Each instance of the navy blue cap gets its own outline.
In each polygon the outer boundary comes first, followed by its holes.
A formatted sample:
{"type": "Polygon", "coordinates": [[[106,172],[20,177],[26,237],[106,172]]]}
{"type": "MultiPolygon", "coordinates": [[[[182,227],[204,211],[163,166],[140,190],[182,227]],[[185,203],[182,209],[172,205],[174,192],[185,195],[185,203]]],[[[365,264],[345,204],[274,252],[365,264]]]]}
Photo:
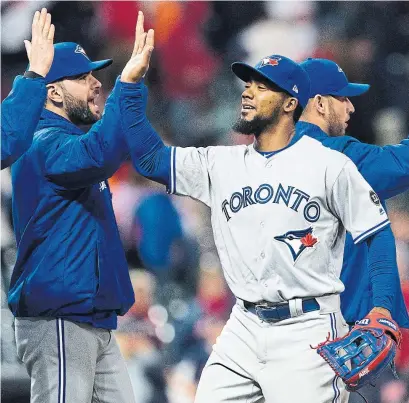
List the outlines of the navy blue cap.
{"type": "Polygon", "coordinates": [[[231,68],[234,74],[242,80],[246,82],[253,78],[260,77],[276,85],[287,92],[292,96],[298,100],[302,107],[305,107],[308,102],[310,90],[310,81],[308,75],[301,66],[289,58],[279,55],[272,55],[264,58],[253,67],[247,64],[240,62],[236,62],[232,64],[231,68]]]}
{"type": "Polygon", "coordinates": [[[351,97],[360,95],[369,90],[370,86],[367,84],[349,83],[345,74],[341,68],[334,62],[327,59],[309,58],[300,64],[307,72],[310,78],[311,84],[311,89],[310,96],[311,98],[318,94],[323,95],[327,95],[351,97]]]}
{"type": "Polygon", "coordinates": [[[102,69],[112,64],[113,60],[109,59],[105,60],[92,62],[86,54],[83,48],[78,44],[71,42],[62,42],[54,45],[54,59],[49,73],[46,75],[45,80],[47,84],[57,81],[66,77],[70,77],[102,69]]]}

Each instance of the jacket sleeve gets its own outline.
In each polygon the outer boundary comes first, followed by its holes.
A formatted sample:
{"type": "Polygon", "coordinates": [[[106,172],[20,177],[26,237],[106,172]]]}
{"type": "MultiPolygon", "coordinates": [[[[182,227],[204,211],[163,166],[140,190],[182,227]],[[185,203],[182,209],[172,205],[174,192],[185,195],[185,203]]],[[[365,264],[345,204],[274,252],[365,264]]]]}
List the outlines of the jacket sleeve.
{"type": "Polygon", "coordinates": [[[8,167],[22,155],[31,145],[35,129],[39,121],[41,113],[43,109],[46,97],[46,87],[44,78],[26,78],[22,76],[17,76],[13,84],[12,91],[2,103],[1,108],[1,169],[8,167]]]}
{"type": "Polygon", "coordinates": [[[397,195],[409,189],[409,136],[396,145],[379,146],[362,143],[354,139],[346,142],[343,152],[346,155],[355,163],[362,175],[375,191],[381,199],[387,199],[397,195]]]}
{"type": "Polygon", "coordinates": [[[50,181],[63,188],[72,189],[86,187],[106,179],[112,176],[129,154],[128,149],[122,130],[122,121],[120,111],[120,104],[126,96],[123,91],[122,84],[118,78],[114,88],[107,100],[102,118],[84,135],[75,135],[56,132],[53,134],[59,139],[52,142],[52,146],[45,150],[45,174],[50,181]]]}

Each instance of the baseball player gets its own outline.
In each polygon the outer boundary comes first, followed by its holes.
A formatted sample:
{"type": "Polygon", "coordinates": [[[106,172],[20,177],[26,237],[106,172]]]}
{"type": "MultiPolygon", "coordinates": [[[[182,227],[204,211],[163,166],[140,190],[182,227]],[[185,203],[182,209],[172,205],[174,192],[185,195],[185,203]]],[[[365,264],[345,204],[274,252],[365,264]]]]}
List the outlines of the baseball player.
{"type": "MultiPolygon", "coordinates": [[[[137,124],[131,110],[136,96],[133,83],[141,79],[141,65],[137,51],[140,41],[140,34],[135,37],[135,49],[107,101],[103,115],[95,102],[102,84],[93,76],[93,71],[108,67],[113,60],[91,61],[81,46],[72,42],[56,43],[53,63],[45,79],[47,86],[47,103],[44,109],[31,147],[12,167],[13,199],[13,220],[18,249],[8,297],[9,306],[15,317],[15,332],[18,357],[24,362],[31,378],[31,403],[134,403],[133,391],[127,370],[112,331],[117,326],[117,316],[126,313],[134,301],[128,268],[115,219],[107,180],[128,156],[128,148],[122,132],[127,129],[123,121],[124,116],[130,125],[137,124]],[[77,125],[96,122],[85,134],[77,125]]],[[[137,32],[142,19],[140,15],[137,25],[137,32]]]]}
{"type": "Polygon", "coordinates": [[[199,382],[196,402],[251,402],[292,403],[347,402],[348,394],[327,363],[309,347],[323,341],[328,333],[333,338],[344,335],[349,331],[340,311],[340,294],[345,288],[339,279],[346,230],[351,232],[355,243],[368,242],[371,283],[373,287],[375,308],[388,314],[393,288],[383,286],[393,274],[396,250],[385,234],[390,230],[388,218],[376,195],[347,157],[322,145],[317,141],[301,134],[294,134],[294,122],[298,106],[305,107],[309,97],[309,78],[305,71],[290,59],[279,55],[272,55],[263,59],[254,67],[241,63],[233,63],[233,72],[246,83],[242,98],[241,117],[235,128],[243,133],[255,133],[255,142],[249,146],[195,148],[166,147],[151,126],[145,115],[147,89],[141,80],[137,86],[139,90],[138,105],[133,109],[138,121],[126,135],[135,168],[143,175],[166,185],[169,192],[194,198],[210,206],[215,241],[226,279],[237,300],[229,320],[217,341],[199,382]]]}
{"type": "MultiPolygon", "coordinates": [[[[382,200],[395,196],[409,189],[409,138],[403,139],[399,145],[390,145],[383,147],[362,143],[356,139],[345,135],[348,120],[355,109],[349,98],[365,93],[370,87],[365,84],[349,83],[344,72],[335,62],[325,59],[309,59],[300,64],[309,74],[311,82],[311,96],[309,102],[296,126],[296,130],[319,141],[325,146],[343,153],[353,161],[363,176],[382,200]]],[[[344,317],[348,323],[352,324],[367,314],[373,307],[372,293],[370,289],[369,275],[367,263],[367,249],[365,244],[354,245],[351,236],[347,234],[341,279],[345,285],[346,289],[341,295],[341,309],[344,317]]],[[[391,311],[392,315],[401,327],[409,328],[409,318],[401,290],[399,276],[396,271],[395,286],[395,294],[391,311]]]]}
{"type": "Polygon", "coordinates": [[[55,28],[51,21],[51,15],[44,8],[34,14],[32,25],[32,41],[24,41],[29,61],[30,69],[22,76],[17,76],[13,84],[12,90],[1,106],[1,169],[8,167],[22,155],[31,146],[33,134],[38,123],[46,97],[45,77],[50,69],[54,53],[53,41],[55,28]]]}

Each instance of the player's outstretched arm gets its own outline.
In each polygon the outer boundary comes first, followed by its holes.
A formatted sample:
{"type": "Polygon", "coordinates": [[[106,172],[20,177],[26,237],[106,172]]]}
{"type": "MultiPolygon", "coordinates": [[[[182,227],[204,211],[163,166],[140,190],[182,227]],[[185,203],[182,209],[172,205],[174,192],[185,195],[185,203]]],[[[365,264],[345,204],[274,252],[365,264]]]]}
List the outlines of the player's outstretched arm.
{"type": "Polygon", "coordinates": [[[126,140],[128,144],[133,164],[137,172],[146,177],[167,186],[168,192],[191,196],[208,204],[210,199],[209,194],[209,178],[207,164],[206,150],[192,147],[183,149],[179,147],[167,147],[153,128],[148,120],[146,115],[147,89],[143,82],[143,78],[148,70],[150,59],[154,44],[154,33],[152,29],[145,33],[143,25],[144,21],[143,12],[139,12],[137,22],[134,49],[130,60],[121,75],[121,80],[124,87],[123,92],[129,96],[120,108],[124,108],[122,122],[126,140]],[[181,179],[178,183],[183,186],[176,188],[177,178],[181,179]]]}
{"type": "Polygon", "coordinates": [[[13,83],[13,89],[7,98],[2,102],[1,113],[1,169],[6,168],[19,158],[31,145],[34,132],[40,118],[46,97],[46,88],[44,78],[50,68],[54,54],[53,42],[55,29],[51,21],[51,16],[44,7],[41,12],[37,11],[34,15],[32,25],[32,37],[31,42],[26,39],[25,44],[31,70],[25,73],[25,77],[18,76],[13,83]]]}
{"type": "Polygon", "coordinates": [[[170,147],[166,147],[160,137],[153,128],[148,120],[146,115],[147,89],[143,82],[143,78],[146,74],[148,70],[151,56],[154,48],[154,30],[150,29],[147,33],[144,29],[144,16],[143,12],[139,11],[136,25],[134,46],[132,54],[121,75],[121,81],[124,87],[124,93],[130,96],[122,106],[124,110],[123,117],[123,128],[126,140],[128,144],[133,164],[137,172],[146,177],[168,186],[170,173],[170,162],[171,154],[170,147]]]}

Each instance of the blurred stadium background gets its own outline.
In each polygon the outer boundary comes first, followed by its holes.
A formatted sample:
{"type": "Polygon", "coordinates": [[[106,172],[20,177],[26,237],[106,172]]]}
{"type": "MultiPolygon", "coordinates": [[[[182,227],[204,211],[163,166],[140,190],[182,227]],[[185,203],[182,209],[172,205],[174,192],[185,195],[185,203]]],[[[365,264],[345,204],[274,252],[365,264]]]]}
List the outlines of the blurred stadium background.
{"type": "MultiPolygon", "coordinates": [[[[55,42],[72,41],[80,43],[92,59],[114,58],[114,65],[95,75],[103,84],[105,98],[128,58],[132,47],[137,9],[144,10],[147,28],[155,28],[156,44],[147,80],[149,88],[149,116],[155,127],[167,143],[182,146],[204,146],[220,144],[238,144],[249,140],[232,132],[231,126],[238,115],[242,84],[230,73],[230,64],[238,59],[253,63],[271,53],[283,54],[298,61],[310,56],[330,58],[339,63],[351,81],[369,83],[372,87],[367,94],[353,99],[356,111],[351,120],[349,134],[363,141],[380,145],[397,143],[409,134],[409,2],[239,2],[205,1],[195,2],[175,1],[171,2],[105,1],[97,2],[1,1],[1,99],[9,93],[14,77],[25,70],[27,63],[23,40],[30,38],[31,21],[34,11],[44,6],[51,12],[56,29],[55,42]]],[[[128,260],[137,301],[127,315],[120,320],[116,335],[128,364],[137,403],[192,403],[201,371],[213,344],[229,315],[234,299],[225,284],[214,244],[207,208],[191,199],[166,196],[164,188],[139,177],[127,163],[110,180],[115,212],[128,260]]],[[[29,381],[25,369],[16,359],[11,315],[7,308],[7,291],[16,251],[11,219],[11,195],[10,172],[2,171],[1,202],[1,302],[2,306],[1,357],[2,402],[29,403],[29,381]]],[[[400,380],[394,380],[390,373],[384,374],[376,389],[368,388],[364,393],[370,403],[409,403],[409,344],[407,335],[397,362],[400,380]]],[[[409,193],[389,201],[389,211],[395,235],[402,283],[409,307],[409,193]]],[[[352,395],[350,403],[361,402],[361,397],[352,395]]]]}

